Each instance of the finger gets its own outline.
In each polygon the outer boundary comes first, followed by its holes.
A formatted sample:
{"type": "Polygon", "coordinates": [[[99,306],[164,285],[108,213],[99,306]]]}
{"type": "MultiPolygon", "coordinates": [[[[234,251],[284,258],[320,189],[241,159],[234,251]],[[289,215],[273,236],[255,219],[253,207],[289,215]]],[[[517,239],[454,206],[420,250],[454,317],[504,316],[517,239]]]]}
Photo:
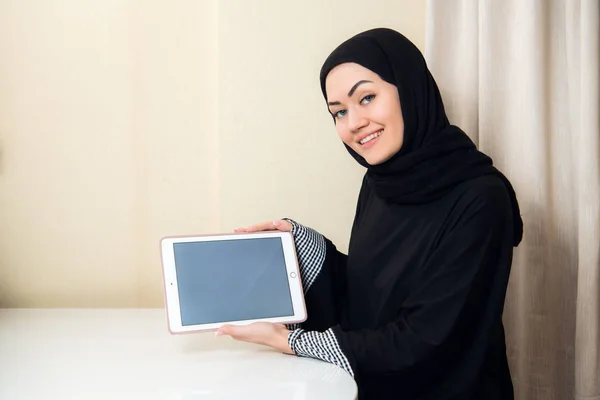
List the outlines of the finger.
{"type": "Polygon", "coordinates": [[[235,330],[233,326],[229,325],[224,325],[219,328],[218,328],[216,332],[216,336],[222,336],[227,335],[231,336],[232,332],[235,330]]]}
{"type": "Polygon", "coordinates": [[[257,231],[261,231],[276,230],[288,232],[292,230],[292,225],[288,221],[282,220],[275,220],[261,223],[247,228],[251,232],[257,231]]]}
{"type": "Polygon", "coordinates": [[[244,230],[247,232],[255,232],[262,231],[277,230],[277,228],[274,224],[273,221],[267,221],[269,222],[265,222],[250,226],[249,226],[244,230]]]}
{"type": "MultiPolygon", "coordinates": [[[[263,228],[262,224],[257,224],[259,225],[254,225],[246,227],[242,227],[234,229],[234,232],[239,233],[249,232],[253,232],[265,230],[268,230],[268,228],[263,228]]],[[[273,229],[275,228],[270,228],[273,229]]]]}
{"type": "Polygon", "coordinates": [[[216,333],[216,336],[222,336],[227,335],[237,340],[244,336],[247,330],[247,326],[225,325],[224,325],[218,329],[216,333]]]}
{"type": "Polygon", "coordinates": [[[283,220],[275,220],[273,221],[269,221],[250,226],[243,228],[239,228],[235,229],[235,232],[253,232],[264,231],[277,230],[281,231],[288,232],[292,230],[292,225],[290,222],[283,220]]]}
{"type": "Polygon", "coordinates": [[[246,231],[249,232],[265,231],[270,230],[275,230],[276,228],[271,220],[267,222],[265,222],[250,226],[246,228],[246,231]]]}

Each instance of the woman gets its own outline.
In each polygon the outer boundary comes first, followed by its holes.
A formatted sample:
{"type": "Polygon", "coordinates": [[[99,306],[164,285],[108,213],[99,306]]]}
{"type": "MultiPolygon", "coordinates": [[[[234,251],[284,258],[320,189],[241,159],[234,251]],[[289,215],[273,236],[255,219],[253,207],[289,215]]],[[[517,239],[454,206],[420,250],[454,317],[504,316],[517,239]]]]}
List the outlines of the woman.
{"type": "Polygon", "coordinates": [[[309,319],[300,326],[292,327],[263,323],[240,327],[227,325],[217,332],[236,339],[268,345],[287,353],[320,359],[341,366],[356,379],[360,399],[513,399],[513,392],[507,360],[502,315],[514,247],[520,243],[523,227],[515,194],[508,180],[493,167],[491,159],[477,150],[466,134],[448,122],[438,89],[419,50],[401,34],[389,29],[374,29],[360,34],[341,44],[326,60],[320,73],[321,87],[338,134],[351,155],[367,169],[360,192],[347,256],[340,253],[330,241],[311,229],[287,219],[238,230],[249,231],[276,229],[293,232],[299,254],[309,319]]]}

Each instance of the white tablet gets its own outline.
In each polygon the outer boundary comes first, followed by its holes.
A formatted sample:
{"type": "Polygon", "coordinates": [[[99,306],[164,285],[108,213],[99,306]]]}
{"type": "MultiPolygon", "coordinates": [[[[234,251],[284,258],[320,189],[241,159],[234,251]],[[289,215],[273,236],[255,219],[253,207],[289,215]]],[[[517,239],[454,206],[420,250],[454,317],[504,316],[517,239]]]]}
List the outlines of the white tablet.
{"type": "Polygon", "coordinates": [[[181,333],[216,329],[225,324],[247,324],[258,321],[281,323],[294,323],[306,321],[306,310],[296,254],[292,236],[289,232],[263,232],[162,238],[161,245],[166,306],[170,333],[181,333]]]}

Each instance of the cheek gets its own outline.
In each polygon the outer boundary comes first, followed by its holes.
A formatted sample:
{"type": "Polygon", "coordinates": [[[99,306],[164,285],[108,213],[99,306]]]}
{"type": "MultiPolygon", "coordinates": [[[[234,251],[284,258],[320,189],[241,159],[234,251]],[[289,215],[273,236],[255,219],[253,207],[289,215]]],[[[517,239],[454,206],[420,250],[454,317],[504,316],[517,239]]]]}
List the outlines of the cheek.
{"type": "Polygon", "coordinates": [[[336,129],[338,136],[345,144],[350,145],[352,142],[352,134],[349,129],[342,124],[343,123],[339,123],[336,125],[336,129]]]}
{"type": "Polygon", "coordinates": [[[401,141],[403,137],[404,131],[403,120],[401,116],[395,109],[393,110],[389,110],[381,115],[381,120],[391,132],[394,136],[395,141],[399,140],[401,141]]]}

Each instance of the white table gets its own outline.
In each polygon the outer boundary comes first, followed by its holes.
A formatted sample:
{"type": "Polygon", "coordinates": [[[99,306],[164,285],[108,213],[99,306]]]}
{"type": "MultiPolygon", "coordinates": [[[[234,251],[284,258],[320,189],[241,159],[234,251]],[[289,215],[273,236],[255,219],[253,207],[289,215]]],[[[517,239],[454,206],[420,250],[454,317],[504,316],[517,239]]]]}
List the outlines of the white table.
{"type": "Polygon", "coordinates": [[[357,395],[356,382],[345,372],[336,366],[315,360],[282,354],[267,347],[237,342],[228,337],[215,337],[213,333],[169,335],[164,309],[0,309],[0,399],[173,399],[192,400],[211,399],[344,400],[355,399],[357,395]]]}

